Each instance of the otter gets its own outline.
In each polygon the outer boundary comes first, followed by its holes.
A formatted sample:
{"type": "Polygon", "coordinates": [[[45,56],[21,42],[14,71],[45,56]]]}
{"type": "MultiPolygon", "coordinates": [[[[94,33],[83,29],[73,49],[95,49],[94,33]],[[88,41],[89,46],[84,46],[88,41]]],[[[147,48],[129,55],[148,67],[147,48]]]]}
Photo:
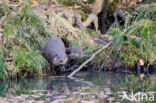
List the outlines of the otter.
{"type": "Polygon", "coordinates": [[[73,60],[84,57],[85,56],[85,52],[81,49],[77,48],[66,48],[66,53],[68,56],[68,58],[73,60]]]}
{"type": "Polygon", "coordinates": [[[64,44],[62,40],[61,39],[56,37],[53,37],[51,38],[46,42],[44,50],[44,55],[45,57],[48,61],[50,65],[51,71],[52,69],[52,74],[54,75],[56,74],[55,67],[56,66],[62,66],[66,64],[68,60],[68,57],[66,53],[66,49],[64,44]]]}
{"type": "Polygon", "coordinates": [[[85,53],[82,49],[78,48],[66,48],[66,53],[68,56],[68,66],[67,64],[68,69],[66,69],[66,72],[73,71],[74,69],[74,68],[78,67],[79,61],[76,61],[79,59],[87,55],[85,53]]]}

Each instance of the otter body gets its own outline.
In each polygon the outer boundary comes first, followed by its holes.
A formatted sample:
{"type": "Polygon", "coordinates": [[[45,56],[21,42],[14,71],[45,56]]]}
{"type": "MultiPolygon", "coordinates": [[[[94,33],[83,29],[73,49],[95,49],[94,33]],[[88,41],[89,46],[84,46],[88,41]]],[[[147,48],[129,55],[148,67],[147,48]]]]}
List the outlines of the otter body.
{"type": "Polygon", "coordinates": [[[52,70],[52,73],[55,74],[56,74],[55,72],[55,68],[53,67],[62,65],[66,64],[66,63],[68,60],[68,58],[66,54],[66,49],[63,42],[60,38],[53,37],[51,38],[46,42],[44,50],[44,55],[45,57],[48,61],[52,70]]]}

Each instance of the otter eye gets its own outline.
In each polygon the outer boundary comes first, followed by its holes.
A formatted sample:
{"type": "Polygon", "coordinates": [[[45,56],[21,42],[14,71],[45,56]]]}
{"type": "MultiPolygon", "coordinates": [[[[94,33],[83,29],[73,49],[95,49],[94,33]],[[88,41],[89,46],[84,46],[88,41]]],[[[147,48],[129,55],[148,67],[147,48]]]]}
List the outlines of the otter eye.
{"type": "Polygon", "coordinates": [[[53,57],[56,58],[58,56],[56,55],[53,57]]]}

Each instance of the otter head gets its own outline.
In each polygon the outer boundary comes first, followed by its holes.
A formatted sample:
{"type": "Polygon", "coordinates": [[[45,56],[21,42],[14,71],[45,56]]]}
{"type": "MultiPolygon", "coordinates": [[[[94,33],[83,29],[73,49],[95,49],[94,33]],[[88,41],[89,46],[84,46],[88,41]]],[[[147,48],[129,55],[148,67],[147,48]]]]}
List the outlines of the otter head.
{"type": "Polygon", "coordinates": [[[53,64],[56,65],[63,65],[67,63],[68,59],[68,57],[66,56],[61,57],[57,55],[55,56],[54,56],[53,60],[53,64]]]}
{"type": "Polygon", "coordinates": [[[76,59],[81,58],[85,56],[86,56],[85,52],[82,50],[78,48],[70,48],[66,49],[67,51],[66,52],[69,58],[72,59],[76,59]]]}

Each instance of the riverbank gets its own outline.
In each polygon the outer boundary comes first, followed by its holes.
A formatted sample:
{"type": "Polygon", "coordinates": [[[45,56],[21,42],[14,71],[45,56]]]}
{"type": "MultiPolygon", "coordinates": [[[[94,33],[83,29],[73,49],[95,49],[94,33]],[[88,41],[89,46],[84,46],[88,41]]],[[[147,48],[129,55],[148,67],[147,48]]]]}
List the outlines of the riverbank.
{"type": "MultiPolygon", "coordinates": [[[[109,28],[107,35],[97,33],[93,30],[87,29],[82,30],[78,28],[73,26],[72,18],[74,15],[74,11],[77,11],[81,14],[83,22],[85,20],[90,12],[90,8],[86,6],[82,5],[82,3],[62,1],[58,0],[58,2],[54,1],[53,2],[45,1],[16,1],[5,1],[0,3],[1,8],[0,9],[0,68],[0,79],[2,80],[10,78],[19,78],[32,77],[50,75],[50,70],[49,65],[45,59],[42,55],[42,50],[44,46],[46,41],[52,36],[61,37],[67,47],[78,47],[84,50],[87,55],[91,55],[95,51],[99,49],[102,46],[110,41],[113,41],[113,44],[107,49],[102,52],[91,61],[90,66],[94,67],[98,70],[102,69],[107,70],[114,70],[120,72],[121,68],[125,71],[126,70],[135,71],[132,69],[138,68],[138,64],[143,69],[150,69],[152,73],[156,71],[156,44],[156,15],[156,4],[154,3],[140,4],[136,6],[135,5],[124,9],[127,14],[127,18],[124,25],[114,25],[109,28]]],[[[88,58],[84,58],[79,62],[81,63],[88,58]]],[[[109,14],[107,17],[108,22],[110,22],[109,19],[109,14]]]]}

